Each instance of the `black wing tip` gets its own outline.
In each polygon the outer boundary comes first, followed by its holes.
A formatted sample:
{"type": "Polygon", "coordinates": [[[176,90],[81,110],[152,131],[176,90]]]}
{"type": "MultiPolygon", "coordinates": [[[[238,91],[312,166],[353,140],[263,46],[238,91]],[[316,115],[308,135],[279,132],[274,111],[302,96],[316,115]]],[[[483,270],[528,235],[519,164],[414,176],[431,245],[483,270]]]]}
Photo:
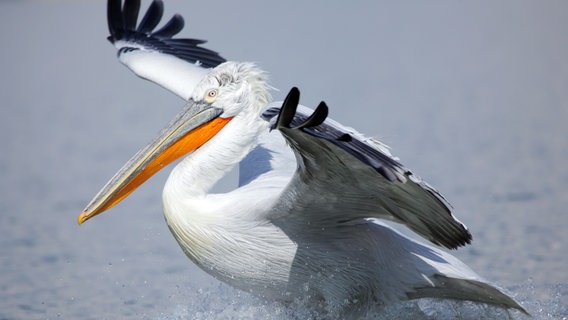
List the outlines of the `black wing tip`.
{"type": "Polygon", "coordinates": [[[430,241],[435,244],[454,250],[467,245],[471,244],[472,240],[473,240],[472,235],[468,229],[462,224],[456,221],[459,225],[458,229],[455,233],[449,234],[447,230],[439,230],[443,232],[434,233],[440,237],[435,238],[431,238],[430,241]],[[439,236],[446,234],[446,236],[439,236]]]}
{"type": "Polygon", "coordinates": [[[471,244],[473,239],[472,235],[466,226],[454,217],[452,205],[433,187],[423,180],[418,176],[414,175],[411,171],[407,171],[404,175],[408,179],[420,187],[429,194],[432,199],[437,202],[438,206],[443,211],[442,215],[444,220],[448,221],[445,226],[437,229],[431,229],[432,234],[442,235],[435,239],[429,239],[431,242],[437,245],[443,246],[449,249],[454,249],[471,244]]]}
{"type": "Polygon", "coordinates": [[[275,124],[275,128],[281,129],[285,128],[290,129],[300,129],[316,127],[322,124],[328,116],[328,107],[322,100],[311,115],[303,122],[293,127],[292,123],[295,117],[300,98],[300,90],[296,87],[292,87],[284,100],[281,107],[275,124]]]}
{"type": "Polygon", "coordinates": [[[172,38],[184,28],[185,23],[182,15],[176,14],[170,19],[159,29],[155,30],[163,16],[164,6],[162,0],[153,0],[140,22],[138,23],[138,15],[140,12],[140,0],[125,0],[123,5],[121,0],[108,0],[107,5],[107,14],[108,26],[110,35],[106,38],[113,44],[122,40],[140,44],[141,45],[166,54],[170,54],[191,63],[199,63],[203,66],[209,69],[227,61],[216,52],[200,46],[207,41],[197,39],[185,38],[172,38]]]}
{"type": "Polygon", "coordinates": [[[462,245],[463,246],[470,244],[472,244],[471,243],[473,239],[471,232],[464,226],[462,225],[463,230],[464,228],[464,236],[463,240],[462,245]]]}
{"type": "Polygon", "coordinates": [[[139,24],[136,30],[140,33],[145,33],[143,34],[149,33],[154,30],[161,20],[163,15],[164,7],[164,3],[160,0],[154,0],[149,6],[139,24]]]}
{"type": "Polygon", "coordinates": [[[163,27],[158,30],[153,32],[151,35],[158,38],[171,38],[178,33],[184,28],[185,22],[182,16],[178,14],[175,14],[163,27]]]}
{"type": "Polygon", "coordinates": [[[278,114],[276,122],[275,127],[279,129],[284,128],[291,128],[291,123],[293,119],[296,112],[300,97],[300,90],[296,87],[292,87],[286,96],[278,114]]]}
{"type": "Polygon", "coordinates": [[[125,0],[123,5],[121,0],[108,0],[107,5],[107,17],[111,42],[121,40],[129,34],[145,35],[149,37],[166,38],[170,38],[181,30],[185,24],[182,15],[176,14],[159,30],[153,31],[161,20],[163,15],[163,10],[164,6],[162,0],[153,0],[137,27],[138,19],[138,15],[140,12],[140,0],[125,0]]]}
{"type": "Polygon", "coordinates": [[[328,115],[329,111],[329,109],[324,101],[321,101],[312,114],[308,118],[304,123],[300,124],[297,128],[299,129],[315,127],[320,125],[324,122],[328,115]]]}

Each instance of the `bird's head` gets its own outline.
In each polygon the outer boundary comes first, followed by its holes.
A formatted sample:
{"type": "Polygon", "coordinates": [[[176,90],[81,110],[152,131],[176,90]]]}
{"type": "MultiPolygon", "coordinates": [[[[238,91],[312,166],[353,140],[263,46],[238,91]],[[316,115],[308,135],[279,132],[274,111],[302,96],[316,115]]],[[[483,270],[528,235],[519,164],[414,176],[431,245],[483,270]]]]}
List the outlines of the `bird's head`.
{"type": "Polygon", "coordinates": [[[214,136],[233,118],[247,116],[259,117],[260,109],[265,106],[270,98],[264,73],[253,64],[247,63],[226,62],[213,69],[196,87],[192,96],[184,108],[159,134],[154,140],[135,154],[97,194],[78,217],[79,224],[107,210],[120,202],[154,174],[175,160],[195,150],[207,142],[214,136]]]}
{"type": "Polygon", "coordinates": [[[270,98],[266,78],[266,74],[252,63],[245,63],[229,61],[219,65],[215,68],[198,84],[193,93],[191,99],[196,102],[208,104],[213,107],[222,110],[221,117],[234,117],[238,115],[242,112],[258,115],[262,107],[266,106],[270,98]]]}

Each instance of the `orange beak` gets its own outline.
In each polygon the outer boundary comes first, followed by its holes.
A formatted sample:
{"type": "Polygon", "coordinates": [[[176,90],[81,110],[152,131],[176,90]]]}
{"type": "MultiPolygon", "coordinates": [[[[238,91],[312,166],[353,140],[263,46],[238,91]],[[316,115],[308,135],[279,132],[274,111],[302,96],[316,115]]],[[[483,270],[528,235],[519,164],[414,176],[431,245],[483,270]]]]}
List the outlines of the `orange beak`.
{"type": "Polygon", "coordinates": [[[221,130],[232,119],[219,117],[223,110],[204,103],[196,103],[191,99],[186,106],[159,134],[153,141],[134,155],[97,194],[78,217],[78,223],[80,224],[114,206],[125,198],[154,174],[172,162],[198,148],[205,143],[221,130]]]}

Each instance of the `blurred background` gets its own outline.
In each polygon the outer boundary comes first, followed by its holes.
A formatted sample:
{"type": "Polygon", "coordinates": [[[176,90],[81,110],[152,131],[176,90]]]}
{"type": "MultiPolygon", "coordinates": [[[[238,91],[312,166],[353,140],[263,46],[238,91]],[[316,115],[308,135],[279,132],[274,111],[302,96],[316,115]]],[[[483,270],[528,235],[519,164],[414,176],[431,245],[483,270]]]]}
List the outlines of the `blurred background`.
{"type": "MultiPolygon", "coordinates": [[[[297,86],[302,90],[302,104],[313,107],[322,99],[331,107],[331,118],[387,143],[403,163],[442,192],[454,206],[457,217],[469,227],[475,238],[471,246],[452,252],[481,275],[512,293],[538,320],[568,317],[568,217],[566,211],[568,200],[568,1],[366,1],[349,2],[309,1],[197,1],[165,0],[165,18],[180,12],[187,20],[182,36],[209,40],[206,46],[217,51],[229,60],[253,61],[269,72],[275,100],[282,100],[290,87],[297,86]]],[[[0,319],[222,319],[286,318],[290,314],[281,307],[258,300],[216,281],[187,260],[170,234],[161,214],[161,191],[170,169],[163,170],[118,206],[79,227],[75,219],[85,205],[126,160],[149,141],[183,106],[183,101],[158,86],[139,79],[117,61],[114,49],[107,40],[106,3],[98,0],[6,1],[0,1],[0,250],[0,319]]],[[[217,191],[230,190],[234,181],[230,179],[217,186],[217,191]]]]}

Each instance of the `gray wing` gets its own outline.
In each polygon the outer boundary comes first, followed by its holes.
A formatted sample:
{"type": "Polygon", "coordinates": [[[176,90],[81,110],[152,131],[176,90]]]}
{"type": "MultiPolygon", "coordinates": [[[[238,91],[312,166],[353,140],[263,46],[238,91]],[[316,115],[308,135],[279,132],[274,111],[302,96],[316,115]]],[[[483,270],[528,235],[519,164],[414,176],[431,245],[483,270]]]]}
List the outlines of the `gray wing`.
{"type": "Polygon", "coordinates": [[[322,102],[311,115],[296,110],[299,100],[299,90],[293,87],[280,108],[273,107],[266,110],[262,116],[272,123],[272,129],[278,129],[283,135],[294,152],[298,163],[298,168],[293,179],[284,192],[278,205],[289,213],[295,214],[306,223],[314,223],[322,226],[338,225],[368,218],[382,218],[402,223],[433,243],[450,248],[456,248],[471,242],[471,235],[465,226],[454,217],[449,203],[433,188],[406,168],[392,156],[384,146],[372,141],[353,131],[327,119],[327,106],[322,102]]]}

